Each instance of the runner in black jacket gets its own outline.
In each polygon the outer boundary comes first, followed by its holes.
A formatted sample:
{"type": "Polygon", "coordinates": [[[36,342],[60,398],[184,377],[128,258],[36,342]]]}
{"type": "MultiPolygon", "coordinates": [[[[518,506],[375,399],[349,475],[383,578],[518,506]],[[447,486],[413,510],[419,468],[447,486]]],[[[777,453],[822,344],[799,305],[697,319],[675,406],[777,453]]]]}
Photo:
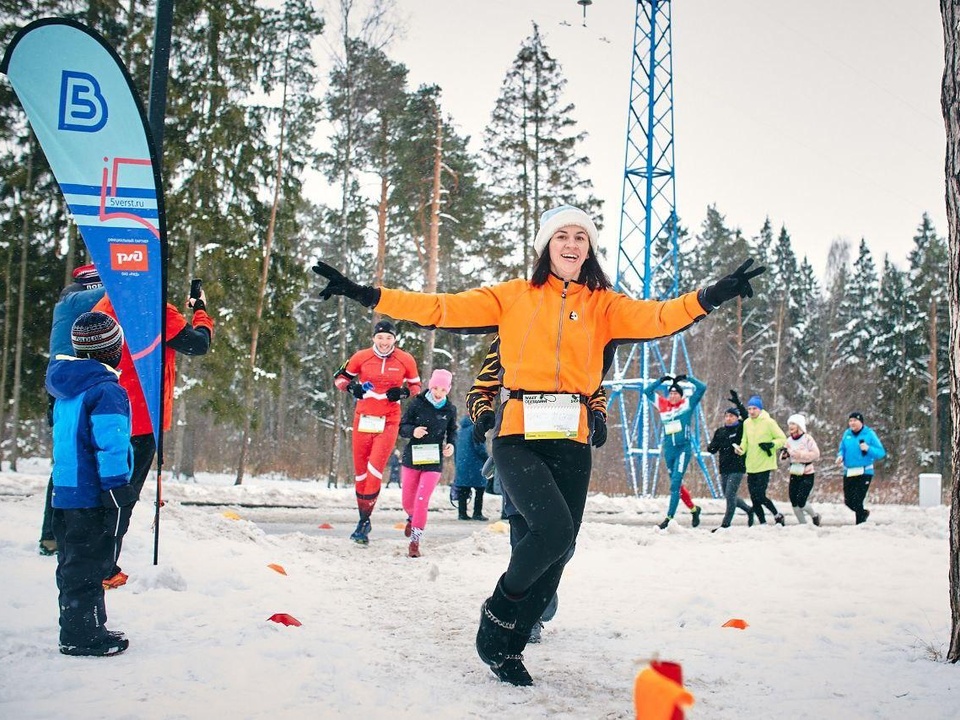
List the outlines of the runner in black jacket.
{"type": "Polygon", "coordinates": [[[724,416],[724,425],[717,429],[707,447],[708,452],[717,454],[722,486],[726,503],[726,510],[720,527],[728,528],[738,507],[746,512],[748,517],[748,525],[752,526],[754,522],[754,514],[750,505],[738,497],[739,487],[746,469],[744,456],[736,453],[733,447],[741,445],[743,433],[742,422],[748,415],[736,392],[732,389],[730,399],[735,405],[726,410],[724,416]]]}

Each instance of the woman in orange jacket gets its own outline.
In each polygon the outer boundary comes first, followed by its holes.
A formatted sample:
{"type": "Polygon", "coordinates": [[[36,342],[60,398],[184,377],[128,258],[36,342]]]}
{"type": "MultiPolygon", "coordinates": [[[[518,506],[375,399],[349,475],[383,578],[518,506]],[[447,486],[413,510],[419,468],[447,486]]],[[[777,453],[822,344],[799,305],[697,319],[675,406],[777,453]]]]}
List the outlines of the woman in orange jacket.
{"type": "Polygon", "coordinates": [[[521,659],[531,630],[558,588],[567,552],[576,539],[584,508],[591,469],[589,396],[601,385],[604,351],[619,343],[654,339],[680,332],[730,298],[752,296],[749,280],[764,269],[748,270],[751,260],[710,287],[666,301],[635,300],[615,291],[597,259],[598,231],[592,219],[578,207],[562,206],[543,213],[534,245],[537,254],[531,279],[519,279],[454,294],[427,294],[358,285],[321,261],[312,270],[329,281],[319,297],[345,296],[392,317],[445,330],[499,331],[503,402],[496,412],[479,416],[483,431],[494,429],[493,454],[504,487],[530,529],[528,535],[513,548],[508,568],[483,606],[476,642],[478,654],[501,680],[520,686],[533,683],[521,659]]]}

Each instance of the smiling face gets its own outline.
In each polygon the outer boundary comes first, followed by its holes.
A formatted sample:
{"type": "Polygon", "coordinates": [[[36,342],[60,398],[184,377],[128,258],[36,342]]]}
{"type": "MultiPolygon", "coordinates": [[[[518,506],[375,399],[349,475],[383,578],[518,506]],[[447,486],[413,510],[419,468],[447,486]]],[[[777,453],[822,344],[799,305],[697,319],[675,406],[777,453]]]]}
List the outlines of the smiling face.
{"type": "Polygon", "coordinates": [[[381,332],[375,334],[373,339],[376,349],[382,354],[388,354],[393,350],[396,340],[395,336],[390,333],[381,332]]]}
{"type": "Polygon", "coordinates": [[[569,225],[561,228],[552,235],[548,246],[551,272],[564,280],[575,280],[579,278],[582,267],[590,253],[590,243],[589,236],[586,230],[578,226],[569,225]]]}
{"type": "Polygon", "coordinates": [[[852,417],[848,419],[848,425],[851,430],[855,433],[859,433],[862,429],[864,425],[858,418],[852,417]]]}
{"type": "Polygon", "coordinates": [[[796,436],[800,434],[800,430],[799,426],[792,422],[788,422],[788,431],[791,435],[796,436]]]}
{"type": "Polygon", "coordinates": [[[429,389],[434,398],[439,401],[447,396],[449,392],[449,388],[443,387],[431,387],[429,389]]]}
{"type": "Polygon", "coordinates": [[[683,396],[680,392],[675,389],[670,389],[667,394],[667,398],[671,403],[675,404],[679,404],[682,400],[683,396]]]}

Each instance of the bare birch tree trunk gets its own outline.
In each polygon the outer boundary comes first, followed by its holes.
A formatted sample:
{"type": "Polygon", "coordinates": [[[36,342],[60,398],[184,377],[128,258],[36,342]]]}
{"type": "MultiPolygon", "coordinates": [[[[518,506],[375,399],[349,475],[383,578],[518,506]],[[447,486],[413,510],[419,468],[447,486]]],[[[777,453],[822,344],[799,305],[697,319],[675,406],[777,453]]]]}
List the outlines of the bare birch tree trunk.
{"type": "Polygon", "coordinates": [[[258,290],[256,310],[251,330],[251,341],[247,382],[246,386],[244,423],[235,485],[242,484],[249,441],[250,429],[254,410],[253,401],[256,384],[255,380],[258,339],[268,281],[269,270],[276,224],[276,218],[280,200],[283,177],[284,144],[287,113],[286,106],[288,89],[289,37],[284,62],[284,75],[275,178],[275,190],[263,252],[260,284],[258,290]]]}
{"type": "MultiPolygon", "coordinates": [[[[443,164],[443,126],[441,113],[438,105],[434,104],[436,126],[435,135],[434,161],[429,223],[429,228],[427,240],[427,262],[424,292],[433,293],[437,292],[439,256],[439,228],[442,186],[441,179],[443,164]]],[[[435,344],[435,330],[428,330],[422,359],[421,376],[433,370],[433,359],[435,344]]]]}
{"type": "Polygon", "coordinates": [[[950,515],[949,590],[952,626],[950,645],[946,660],[955,663],[960,659],[960,475],[960,396],[960,354],[957,350],[960,339],[960,42],[960,0],[940,0],[944,32],[945,64],[942,82],[941,102],[946,131],[945,192],[948,227],[949,268],[950,340],[951,345],[950,362],[952,432],[951,508],[950,515]]]}
{"type": "Polygon", "coordinates": [[[23,337],[25,305],[27,262],[29,247],[30,224],[33,207],[33,140],[31,136],[27,165],[26,182],[23,198],[23,219],[21,241],[20,270],[18,298],[16,338],[15,343],[12,397],[13,402],[10,421],[11,429],[11,450],[9,458],[11,472],[16,470],[19,457],[20,411],[20,400],[22,389],[22,375],[23,337]]]}
{"type": "MultiPolygon", "coordinates": [[[[174,448],[173,471],[175,476],[190,478],[194,477],[192,456],[188,452],[194,445],[186,445],[187,411],[188,394],[181,393],[174,414],[175,419],[173,428],[174,436],[174,448]]],[[[187,232],[187,239],[186,277],[193,279],[194,275],[196,262],[195,258],[196,250],[194,232],[188,227],[187,232]]],[[[189,355],[186,360],[189,364],[189,355]]]]}

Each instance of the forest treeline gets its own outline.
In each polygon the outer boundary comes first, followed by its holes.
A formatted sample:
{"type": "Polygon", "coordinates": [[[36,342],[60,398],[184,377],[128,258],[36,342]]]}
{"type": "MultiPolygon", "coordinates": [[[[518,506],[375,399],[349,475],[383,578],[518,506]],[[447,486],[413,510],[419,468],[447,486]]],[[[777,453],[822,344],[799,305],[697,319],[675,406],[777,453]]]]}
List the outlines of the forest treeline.
{"type": "MultiPolygon", "coordinates": [[[[390,0],[334,0],[320,12],[309,4],[196,0],[175,3],[163,154],[169,252],[169,300],[183,309],[191,277],[201,277],[217,325],[211,354],[201,358],[179,358],[174,430],[165,436],[165,469],[188,477],[198,470],[283,474],[303,478],[351,477],[348,447],[352,402],[332,386],[332,375],[350,354],[369,343],[375,315],[353,303],[318,301],[319,283],[308,268],[319,256],[362,283],[447,292],[527,274],[538,216],[556,203],[575,203],[603,221],[603,206],[592,190],[574,106],[564,97],[564,75],[535,24],[517,51],[481,139],[463,136],[444,108],[442,87],[410,84],[405,66],[390,57],[390,41],[398,29],[390,0]]],[[[729,389],[761,394],[775,418],[802,411],[829,456],[850,410],[862,410],[891,452],[882,472],[900,478],[944,469],[948,418],[946,243],[926,217],[919,218],[906,268],[872,255],[867,242],[834,241],[825,277],[820,279],[788,235],[771,222],[746,235],[712,206],[699,229],[680,229],[680,289],[694,289],[750,256],[767,266],[754,298],[687,331],[693,372],[710,385],[703,405],[709,422],[719,418],[729,389]]],[[[88,260],[55,181],[8,83],[0,81],[0,325],[0,458],[15,466],[20,457],[49,453],[44,377],[53,304],[74,268],[88,260]]],[[[37,1],[0,0],[0,38],[5,46],[28,21],[47,16],[73,17],[102,33],[123,58],[143,97],[147,97],[154,4],[140,0],[37,1]]],[[[491,338],[434,333],[400,322],[400,345],[417,357],[424,377],[435,367],[451,368],[459,406],[491,338]]],[[[620,444],[612,440],[597,457],[599,490],[629,492],[620,444]]],[[[615,217],[601,237],[608,255],[613,256],[615,217]]],[[[621,423],[613,414],[611,439],[621,423]]]]}

